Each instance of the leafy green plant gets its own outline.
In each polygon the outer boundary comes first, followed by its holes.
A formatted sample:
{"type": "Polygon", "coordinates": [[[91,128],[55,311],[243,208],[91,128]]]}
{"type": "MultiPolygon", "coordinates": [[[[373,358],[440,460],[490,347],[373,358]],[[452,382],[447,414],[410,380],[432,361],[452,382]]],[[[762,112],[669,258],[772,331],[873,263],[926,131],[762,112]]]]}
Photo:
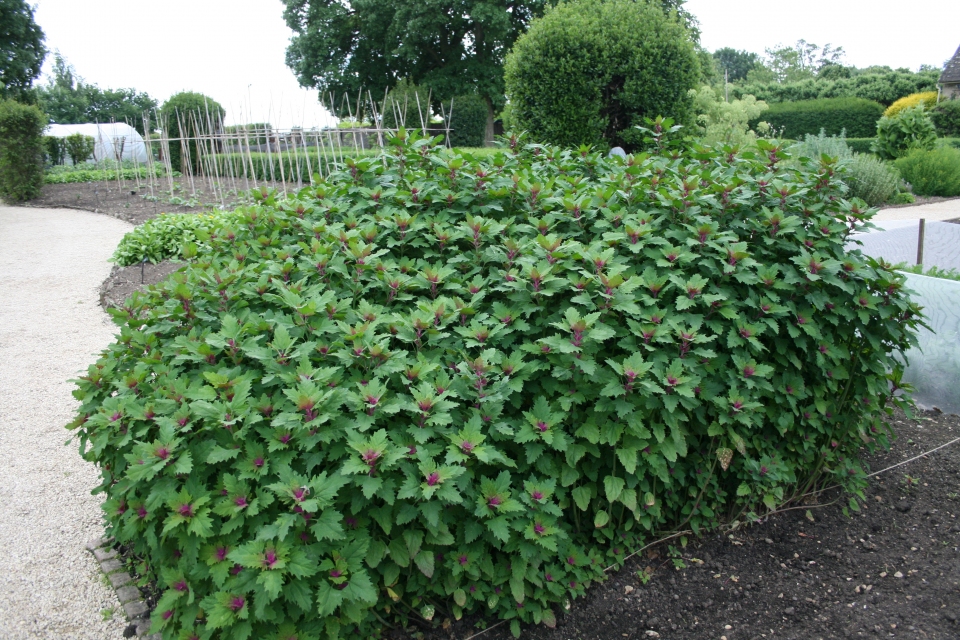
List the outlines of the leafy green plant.
{"type": "Polygon", "coordinates": [[[122,267],[140,263],[145,260],[155,264],[162,261],[180,256],[183,247],[188,244],[193,244],[201,251],[208,249],[208,242],[216,229],[234,219],[236,215],[232,213],[204,214],[170,214],[164,213],[136,227],[122,238],[110,261],[122,267]]]}
{"type": "MultiPolygon", "coordinates": [[[[142,179],[150,176],[151,170],[146,167],[142,167],[138,169],[123,169],[119,170],[101,169],[84,169],[71,171],[53,172],[46,172],[43,179],[45,184],[65,184],[116,180],[120,178],[127,180],[133,180],[138,177],[142,179]]],[[[152,171],[154,176],[162,176],[166,173],[161,165],[155,165],[152,171]]],[[[180,175],[177,171],[173,175],[180,175]]]]}
{"type": "Polygon", "coordinates": [[[48,161],[53,165],[62,165],[66,154],[66,147],[63,139],[55,136],[44,136],[43,141],[45,151],[48,161]]]}
{"type": "Polygon", "coordinates": [[[660,142],[661,154],[617,158],[509,140],[509,148],[479,158],[438,148],[440,141],[400,132],[383,158],[349,159],[345,169],[285,200],[267,188],[255,192],[258,205],[241,208],[177,274],[112,311],[120,336],[77,382],[78,416],[73,423],[83,456],[100,467],[108,532],[140,557],[161,591],[152,629],[171,638],[371,637],[388,621],[482,612],[508,620],[515,635],[521,622],[555,624],[555,607],[578,595],[647,539],[678,529],[706,530],[727,518],[756,517],[819,482],[860,490],[866,480],[856,454],[889,442],[882,419],[895,403],[887,373],[900,371],[893,355],[911,345],[919,317],[896,272],[845,246],[854,225],[871,214],[846,200],[830,161],[789,168],[783,149],[760,139],[757,154],[660,142]]]}
{"type": "Polygon", "coordinates": [[[39,195],[43,184],[43,171],[44,153],[43,132],[47,124],[47,118],[37,107],[18,103],[12,100],[0,100],[0,198],[10,201],[28,200],[39,195]]]}
{"type": "Polygon", "coordinates": [[[956,281],[960,281],[960,270],[954,269],[944,269],[934,266],[926,268],[922,265],[909,265],[906,263],[899,263],[891,268],[893,269],[930,277],[952,280],[956,281]]]}
{"type": "Polygon", "coordinates": [[[940,147],[930,150],[917,150],[895,161],[895,165],[904,179],[912,186],[912,191],[918,195],[950,197],[960,195],[960,149],[952,147],[940,147]]]}
{"type": "Polygon", "coordinates": [[[878,206],[890,201],[898,192],[901,182],[901,176],[896,167],[872,155],[866,154],[855,154],[843,164],[846,171],[844,179],[850,188],[850,196],[860,198],[871,206],[878,206]]]}
{"type": "Polygon", "coordinates": [[[892,200],[897,193],[900,185],[900,175],[894,167],[872,155],[855,153],[850,149],[842,131],[839,136],[827,136],[822,129],[818,135],[807,135],[804,140],[790,147],[790,152],[797,157],[819,158],[824,155],[841,159],[842,177],[850,189],[849,195],[864,200],[869,206],[877,206],[892,200]]]}
{"type": "Polygon", "coordinates": [[[74,133],[64,138],[64,141],[66,153],[70,158],[73,165],[78,165],[85,162],[93,156],[95,148],[95,139],[91,136],[87,136],[80,133],[74,133]]]}
{"type": "Polygon", "coordinates": [[[534,139],[555,144],[576,146],[582,144],[634,149],[640,141],[634,126],[642,124],[645,117],[668,116],[686,125],[693,119],[691,89],[696,88],[701,71],[691,31],[675,14],[666,14],[659,2],[624,0],[573,0],[560,3],[532,22],[529,30],[518,38],[506,60],[504,73],[511,125],[518,130],[527,130],[534,139]]]}
{"type": "Polygon", "coordinates": [[[891,204],[914,204],[916,200],[915,196],[909,192],[899,192],[887,201],[891,204]]]}
{"type": "Polygon", "coordinates": [[[902,110],[896,116],[880,118],[876,126],[876,140],[872,148],[873,152],[885,159],[895,159],[905,155],[916,149],[932,149],[936,142],[936,132],[933,124],[928,114],[919,106],[902,110]]]}
{"type": "MultiPolygon", "coordinates": [[[[815,135],[823,129],[829,135],[837,135],[843,132],[853,137],[864,137],[872,135],[883,112],[883,106],[876,102],[860,98],[822,98],[822,99],[791,102],[770,103],[762,118],[772,127],[783,132],[784,137],[797,139],[809,134],[815,135]]],[[[755,126],[757,119],[751,120],[751,126],[755,126]]]]}
{"type": "MultiPolygon", "coordinates": [[[[753,96],[745,95],[738,99],[726,102],[722,97],[719,90],[708,86],[702,86],[699,91],[691,90],[690,94],[694,101],[694,109],[701,139],[707,144],[732,144],[740,146],[752,146],[756,140],[756,132],[750,129],[749,122],[759,117],[769,106],[762,101],[757,101],[753,96]]],[[[770,130],[766,122],[758,121],[756,126],[758,131],[765,133],[770,130]]]]}
{"type": "Polygon", "coordinates": [[[960,137],[960,99],[954,99],[950,100],[943,100],[934,107],[929,110],[929,114],[936,128],[938,135],[946,137],[960,137]]]}

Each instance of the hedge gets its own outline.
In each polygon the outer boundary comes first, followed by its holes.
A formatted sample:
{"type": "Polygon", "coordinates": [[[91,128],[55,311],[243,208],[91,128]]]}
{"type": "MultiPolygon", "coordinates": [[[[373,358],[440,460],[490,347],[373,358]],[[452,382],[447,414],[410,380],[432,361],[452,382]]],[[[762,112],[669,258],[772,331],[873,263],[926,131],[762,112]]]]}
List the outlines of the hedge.
{"type": "Polygon", "coordinates": [[[451,120],[451,126],[450,141],[452,146],[459,147],[484,147],[488,110],[487,105],[484,99],[478,95],[464,95],[453,98],[453,112],[451,120]]]}
{"type": "Polygon", "coordinates": [[[875,142],[875,136],[870,137],[860,138],[845,138],[846,142],[850,149],[855,153],[860,153],[867,154],[872,153],[872,147],[875,142]]]}
{"type": "Polygon", "coordinates": [[[960,98],[947,101],[942,101],[933,108],[929,110],[929,114],[936,128],[938,136],[949,137],[960,137],[960,98]]]}
{"type": "Polygon", "coordinates": [[[883,113],[884,107],[877,102],[858,98],[832,98],[771,104],[769,109],[763,113],[761,117],[751,121],[749,125],[753,128],[762,120],[768,122],[775,130],[782,130],[782,135],[789,138],[800,138],[807,134],[816,135],[823,129],[827,135],[839,135],[845,130],[847,135],[856,138],[873,136],[876,131],[876,124],[883,113]]]}
{"type": "Polygon", "coordinates": [[[739,85],[731,85],[731,95],[738,98],[747,94],[770,103],[806,100],[825,98],[854,97],[877,101],[886,107],[905,95],[927,91],[936,91],[938,79],[940,74],[939,70],[923,71],[916,73],[903,70],[874,73],[866,73],[849,78],[842,78],[834,80],[818,79],[809,79],[792,83],[755,83],[739,85]]]}
{"type": "Polygon", "coordinates": [[[36,106],[25,105],[12,100],[0,100],[0,197],[9,201],[29,200],[40,195],[43,182],[43,174],[45,150],[43,135],[48,120],[46,115],[36,106]]]}

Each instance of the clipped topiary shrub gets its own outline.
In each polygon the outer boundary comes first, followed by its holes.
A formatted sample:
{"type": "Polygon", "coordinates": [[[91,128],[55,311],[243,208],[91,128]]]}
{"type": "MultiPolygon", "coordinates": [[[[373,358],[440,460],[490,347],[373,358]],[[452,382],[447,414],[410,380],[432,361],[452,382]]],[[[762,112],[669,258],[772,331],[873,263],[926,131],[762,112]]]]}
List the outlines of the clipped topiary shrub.
{"type": "Polygon", "coordinates": [[[80,133],[74,133],[64,138],[64,145],[67,156],[69,156],[73,165],[77,165],[86,161],[94,155],[95,145],[95,139],[91,136],[87,136],[80,133]]]}
{"type": "Polygon", "coordinates": [[[692,99],[687,93],[696,87],[700,78],[699,61],[691,34],[675,15],[666,14],[658,2],[626,0],[573,0],[558,4],[532,23],[528,31],[517,39],[505,63],[505,81],[511,125],[518,130],[527,130],[534,139],[548,143],[573,146],[582,144],[634,148],[641,141],[632,127],[643,123],[645,117],[666,116],[680,122],[693,122],[692,99]]]}
{"type": "Polygon", "coordinates": [[[182,270],[113,312],[121,334],[78,382],[79,415],[73,423],[84,457],[100,466],[108,532],[133,550],[161,591],[152,626],[169,638],[372,637],[387,619],[481,612],[508,619],[516,635],[521,622],[555,624],[555,611],[652,537],[677,528],[704,532],[730,514],[762,515],[814,485],[837,483],[856,492],[866,480],[856,454],[889,443],[883,419],[901,370],[893,355],[913,344],[918,308],[905,297],[903,276],[845,247],[852,225],[870,214],[845,200],[830,163],[779,169],[784,152],[760,139],[761,155],[661,146],[668,154],[621,159],[513,142],[513,149],[477,161],[413,136],[391,140],[388,156],[347,161],[346,169],[286,200],[265,189],[182,270]]]}
{"type": "Polygon", "coordinates": [[[905,109],[911,108],[919,106],[926,110],[933,108],[937,103],[938,95],[938,91],[925,91],[927,92],[914,93],[899,99],[894,102],[884,111],[883,116],[888,117],[893,117],[905,109]]]}
{"type": "Polygon", "coordinates": [[[943,100],[928,112],[939,136],[950,137],[960,137],[960,99],[943,100]]]}
{"type": "Polygon", "coordinates": [[[914,193],[923,196],[932,196],[951,197],[960,195],[960,149],[947,146],[929,150],[916,150],[899,159],[894,163],[904,179],[910,184],[914,193]]]}
{"type": "MultiPolygon", "coordinates": [[[[874,136],[878,119],[882,116],[883,106],[876,102],[860,98],[825,98],[821,99],[792,102],[771,103],[761,118],[767,122],[776,130],[781,131],[784,137],[798,139],[808,134],[816,135],[823,129],[827,135],[838,135],[844,131],[853,138],[874,136]]],[[[756,126],[758,120],[752,120],[751,127],[756,126]]]]}
{"type": "Polygon", "coordinates": [[[486,129],[488,110],[485,100],[480,95],[464,95],[453,98],[453,113],[451,119],[451,128],[450,137],[452,146],[459,147],[483,147],[486,129]]]}
{"type": "Polygon", "coordinates": [[[49,163],[53,165],[62,165],[66,155],[66,146],[63,138],[52,136],[43,136],[43,142],[44,150],[49,163]]]}
{"type": "Polygon", "coordinates": [[[894,159],[905,155],[916,149],[927,150],[932,149],[936,143],[936,131],[930,118],[921,106],[917,106],[903,110],[893,117],[883,117],[877,122],[875,142],[872,147],[873,152],[884,159],[894,159]]]}
{"type": "Polygon", "coordinates": [[[172,96],[162,105],[161,112],[162,126],[167,128],[167,136],[170,140],[169,151],[172,170],[197,173],[201,167],[196,137],[216,132],[222,124],[225,111],[221,105],[210,97],[194,92],[182,92],[172,96]]]}
{"type": "Polygon", "coordinates": [[[28,200],[40,195],[43,183],[44,161],[45,147],[43,133],[48,121],[46,115],[35,106],[22,104],[12,100],[0,100],[0,198],[9,201],[21,201],[28,200]]]}

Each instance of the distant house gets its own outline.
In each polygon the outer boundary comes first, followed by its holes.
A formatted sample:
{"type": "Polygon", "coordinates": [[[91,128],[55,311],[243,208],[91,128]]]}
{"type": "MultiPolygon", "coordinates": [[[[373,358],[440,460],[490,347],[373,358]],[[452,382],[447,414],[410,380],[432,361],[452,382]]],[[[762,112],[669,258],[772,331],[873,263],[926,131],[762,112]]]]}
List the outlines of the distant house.
{"type": "Polygon", "coordinates": [[[942,89],[942,98],[947,99],[960,99],[960,46],[951,59],[946,63],[943,71],[939,79],[939,83],[942,89]]]}

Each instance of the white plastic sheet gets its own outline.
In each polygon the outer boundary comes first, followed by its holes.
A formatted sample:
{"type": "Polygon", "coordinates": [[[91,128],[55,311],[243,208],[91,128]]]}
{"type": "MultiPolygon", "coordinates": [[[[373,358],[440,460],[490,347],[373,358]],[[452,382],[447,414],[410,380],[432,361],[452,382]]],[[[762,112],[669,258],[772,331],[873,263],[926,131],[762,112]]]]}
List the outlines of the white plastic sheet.
{"type": "Polygon", "coordinates": [[[960,413],[960,282],[906,273],[907,285],[913,292],[912,299],[924,307],[923,312],[930,330],[921,328],[918,335],[919,349],[911,349],[905,354],[908,364],[903,379],[916,387],[915,399],[922,408],[938,408],[947,413],[960,413]]]}
{"type": "MultiPolygon", "coordinates": [[[[142,136],[132,127],[124,123],[108,123],[100,124],[91,123],[87,124],[52,124],[48,126],[45,135],[64,138],[75,133],[80,133],[95,139],[94,157],[95,161],[110,160],[117,160],[117,151],[120,150],[121,160],[136,160],[141,163],[146,163],[147,159],[146,147],[142,136]]],[[[71,161],[68,156],[65,160],[68,165],[71,161]]]]}

